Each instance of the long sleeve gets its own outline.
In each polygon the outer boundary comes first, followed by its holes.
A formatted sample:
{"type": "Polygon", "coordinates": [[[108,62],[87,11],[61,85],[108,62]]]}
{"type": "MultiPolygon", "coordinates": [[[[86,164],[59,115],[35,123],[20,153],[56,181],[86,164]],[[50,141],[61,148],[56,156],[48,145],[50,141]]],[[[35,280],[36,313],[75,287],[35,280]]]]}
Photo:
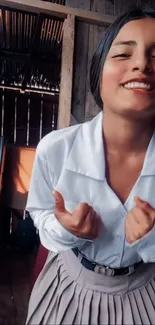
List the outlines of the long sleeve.
{"type": "Polygon", "coordinates": [[[142,260],[146,263],[155,263],[155,225],[145,236],[135,242],[131,244],[127,243],[128,246],[136,248],[137,251],[142,260]]]}
{"type": "Polygon", "coordinates": [[[146,236],[139,244],[137,249],[139,254],[145,263],[155,263],[155,227],[153,227],[151,231],[146,236]]]}
{"type": "Polygon", "coordinates": [[[42,146],[38,146],[33,167],[30,185],[26,209],[30,214],[34,222],[34,224],[39,231],[40,239],[43,245],[49,250],[56,252],[66,250],[79,245],[84,244],[85,240],[77,237],[72,234],[60,225],[53,212],[54,210],[54,197],[52,194],[54,178],[54,173],[51,172],[51,169],[49,172],[46,156],[42,149],[42,146]]]}

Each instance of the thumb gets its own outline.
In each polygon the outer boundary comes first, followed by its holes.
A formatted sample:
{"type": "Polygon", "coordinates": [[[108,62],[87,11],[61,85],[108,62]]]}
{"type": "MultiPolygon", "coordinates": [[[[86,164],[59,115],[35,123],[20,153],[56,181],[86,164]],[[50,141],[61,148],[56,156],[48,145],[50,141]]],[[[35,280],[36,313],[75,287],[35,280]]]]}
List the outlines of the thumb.
{"type": "Polygon", "coordinates": [[[136,205],[141,208],[146,209],[147,209],[148,206],[150,206],[147,201],[142,200],[140,197],[136,196],[135,195],[135,199],[134,197],[136,205]]]}
{"type": "Polygon", "coordinates": [[[137,196],[136,195],[135,200],[136,206],[144,210],[152,219],[152,221],[155,221],[155,210],[147,201],[143,200],[137,196]]]}
{"type": "Polygon", "coordinates": [[[55,199],[55,213],[58,214],[63,213],[63,214],[67,212],[66,207],[65,209],[65,204],[64,199],[61,193],[57,191],[53,191],[53,195],[55,199]]]}

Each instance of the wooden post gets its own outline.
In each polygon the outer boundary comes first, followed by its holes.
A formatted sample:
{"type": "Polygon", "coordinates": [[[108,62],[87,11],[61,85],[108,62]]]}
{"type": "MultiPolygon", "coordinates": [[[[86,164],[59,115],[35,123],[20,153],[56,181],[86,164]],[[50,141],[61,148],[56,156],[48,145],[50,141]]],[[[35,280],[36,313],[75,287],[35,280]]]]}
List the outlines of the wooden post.
{"type": "MultiPolygon", "coordinates": [[[[85,119],[85,99],[86,95],[87,73],[87,67],[88,53],[89,31],[89,24],[87,24],[83,22],[76,21],[75,37],[74,64],[73,71],[73,75],[74,83],[73,81],[72,103],[72,113],[74,117],[77,121],[77,123],[82,123],[85,119]]],[[[93,0],[66,0],[65,3],[67,6],[71,6],[75,8],[80,7],[80,9],[84,9],[88,11],[90,10],[90,2],[93,0]]],[[[71,125],[75,124],[74,123],[73,119],[71,119],[71,125]]]]}
{"type": "Polygon", "coordinates": [[[59,99],[58,120],[57,127],[58,129],[63,128],[64,128],[70,125],[71,115],[71,111],[72,91],[73,69],[74,44],[75,32],[75,16],[71,15],[68,15],[64,22],[63,31],[62,57],[61,68],[61,72],[60,93],[59,99]]]}
{"type": "MultiPolygon", "coordinates": [[[[91,93],[90,88],[90,83],[89,76],[90,66],[92,58],[94,51],[95,50],[99,40],[104,33],[106,29],[102,26],[89,25],[89,29],[88,48],[88,53],[87,58],[88,56],[87,65],[87,77],[86,88],[85,107],[85,121],[86,121],[95,116],[99,113],[101,109],[99,107],[96,103],[91,93]]],[[[106,1],[100,0],[92,0],[91,3],[91,10],[94,11],[96,10],[100,12],[105,12],[106,6],[106,1]]],[[[112,10],[111,8],[110,6],[110,10],[112,10]]]]}

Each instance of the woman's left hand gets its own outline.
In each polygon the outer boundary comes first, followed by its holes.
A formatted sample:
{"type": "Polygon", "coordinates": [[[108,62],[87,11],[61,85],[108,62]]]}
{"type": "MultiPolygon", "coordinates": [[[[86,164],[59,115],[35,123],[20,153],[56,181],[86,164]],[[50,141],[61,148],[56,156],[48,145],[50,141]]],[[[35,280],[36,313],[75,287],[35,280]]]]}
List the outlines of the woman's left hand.
{"type": "Polygon", "coordinates": [[[136,205],[131,211],[129,211],[126,217],[125,224],[125,228],[126,238],[127,242],[132,243],[141,238],[149,232],[153,227],[155,223],[155,209],[147,202],[140,199],[139,197],[135,197],[135,201],[136,205]]]}

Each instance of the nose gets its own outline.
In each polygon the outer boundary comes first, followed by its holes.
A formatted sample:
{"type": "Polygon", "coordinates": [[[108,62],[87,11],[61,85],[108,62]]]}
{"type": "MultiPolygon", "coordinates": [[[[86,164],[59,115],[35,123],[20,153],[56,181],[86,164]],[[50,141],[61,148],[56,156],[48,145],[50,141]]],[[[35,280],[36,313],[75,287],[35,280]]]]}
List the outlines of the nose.
{"type": "Polygon", "coordinates": [[[152,63],[149,57],[145,54],[139,53],[136,58],[133,58],[132,69],[134,71],[140,71],[142,73],[151,73],[153,70],[152,63]]]}

